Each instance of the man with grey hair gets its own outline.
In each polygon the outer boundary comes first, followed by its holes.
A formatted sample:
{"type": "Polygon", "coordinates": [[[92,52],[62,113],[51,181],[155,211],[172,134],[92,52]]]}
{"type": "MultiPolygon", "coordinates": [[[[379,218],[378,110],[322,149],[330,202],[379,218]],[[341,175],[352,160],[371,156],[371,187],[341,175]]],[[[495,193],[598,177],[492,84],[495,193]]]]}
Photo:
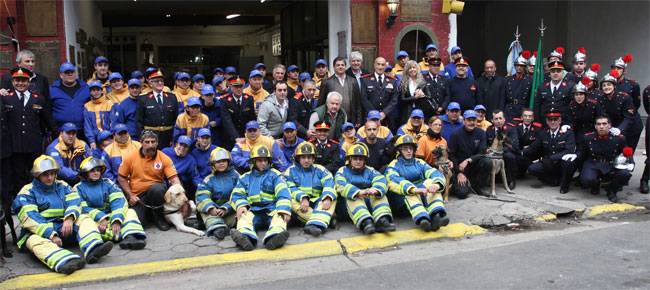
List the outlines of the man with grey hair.
{"type": "MultiPolygon", "coordinates": [[[[354,124],[356,128],[360,127],[364,117],[362,112],[361,99],[361,94],[359,85],[355,78],[345,74],[346,66],[346,60],[342,57],[338,57],[333,60],[334,75],[327,79],[322,81],[320,91],[320,96],[326,96],[331,92],[337,91],[342,97],[341,106],[344,110],[350,122],[354,124]]],[[[326,100],[319,96],[318,106],[324,105],[326,100]]],[[[336,134],[340,136],[342,132],[336,132],[336,134]]],[[[334,123],[331,127],[335,127],[334,123]]],[[[337,140],[339,138],[332,138],[337,140]]]]}
{"type": "Polygon", "coordinates": [[[363,62],[363,55],[358,51],[354,51],[350,53],[349,62],[350,67],[346,70],[346,74],[350,76],[355,77],[359,86],[360,90],[361,88],[361,77],[369,74],[369,72],[361,67],[361,66],[363,62]]]}
{"type": "MultiPolygon", "coordinates": [[[[286,68],[284,65],[280,64],[276,64],[273,69],[272,74],[273,78],[271,82],[265,82],[263,86],[263,87],[266,91],[270,93],[275,91],[275,84],[280,81],[284,81],[285,79],[286,72],[286,68]]],[[[287,98],[293,98],[295,94],[295,90],[294,90],[290,87],[289,86],[287,93],[287,98]]]]}
{"type": "Polygon", "coordinates": [[[302,86],[302,92],[296,93],[295,98],[289,98],[289,114],[287,120],[295,123],[298,136],[306,140],[308,140],[315,137],[315,131],[309,127],[314,123],[310,123],[310,119],[314,108],[314,98],[316,91],[316,83],[311,79],[304,79],[302,86]]]}
{"type": "MultiPolygon", "coordinates": [[[[30,71],[34,74],[30,79],[29,91],[34,91],[45,98],[46,112],[51,113],[50,101],[49,80],[45,76],[38,74],[34,71],[35,67],[35,57],[34,53],[28,50],[21,50],[16,57],[16,66],[30,71]]],[[[14,90],[11,80],[12,80],[11,74],[2,75],[0,86],[0,95],[4,95],[8,94],[8,90],[14,90]]]]}
{"type": "Polygon", "coordinates": [[[338,142],[342,137],[342,125],[347,122],[347,116],[345,111],[341,106],[343,97],[339,92],[333,91],[327,94],[326,103],[316,108],[311,115],[309,123],[310,125],[310,130],[315,130],[314,124],[319,122],[326,121],[330,124],[329,139],[332,139],[338,142]]]}

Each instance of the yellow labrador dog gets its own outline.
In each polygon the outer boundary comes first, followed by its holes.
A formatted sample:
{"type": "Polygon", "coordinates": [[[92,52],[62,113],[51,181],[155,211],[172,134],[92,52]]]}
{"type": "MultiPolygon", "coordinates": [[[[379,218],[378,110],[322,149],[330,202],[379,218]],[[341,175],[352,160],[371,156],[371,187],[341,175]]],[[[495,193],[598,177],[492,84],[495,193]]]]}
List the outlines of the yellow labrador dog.
{"type": "MultiPolygon", "coordinates": [[[[184,188],[178,184],[174,184],[169,187],[164,196],[165,203],[163,207],[164,211],[164,216],[167,221],[175,226],[177,230],[181,232],[192,233],[198,236],[204,236],[205,233],[196,229],[185,225],[183,215],[180,209],[188,202],[188,198],[186,197],[184,188]]],[[[195,210],[195,205],[190,201],[189,203],[193,212],[195,210]]]]}

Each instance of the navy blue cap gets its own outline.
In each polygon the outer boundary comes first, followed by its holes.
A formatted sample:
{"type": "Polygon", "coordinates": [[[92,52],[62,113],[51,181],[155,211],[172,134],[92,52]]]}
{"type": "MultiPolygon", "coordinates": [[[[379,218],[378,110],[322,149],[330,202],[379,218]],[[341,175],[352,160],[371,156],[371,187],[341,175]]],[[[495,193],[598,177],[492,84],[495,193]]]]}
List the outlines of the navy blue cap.
{"type": "Polygon", "coordinates": [[[475,111],[482,110],[486,112],[487,111],[486,107],[480,104],[479,104],[475,106],[473,110],[475,111]]]}
{"type": "Polygon", "coordinates": [[[434,44],[429,44],[428,46],[427,44],[425,51],[428,51],[429,49],[433,49],[437,51],[438,49],[436,45],[434,44]]]}
{"type": "Polygon", "coordinates": [[[256,69],[255,69],[251,71],[249,75],[249,79],[254,77],[257,76],[263,77],[262,72],[256,69]]]}
{"type": "Polygon", "coordinates": [[[299,67],[296,65],[290,65],[287,70],[287,72],[289,72],[295,70],[299,70],[299,67]]]}
{"type": "Polygon", "coordinates": [[[104,62],[109,63],[108,57],[107,59],[105,56],[98,56],[95,60],[94,64],[99,64],[97,63],[104,62]]]}
{"type": "Polygon", "coordinates": [[[136,70],[131,73],[131,78],[133,78],[144,77],[143,73],[141,71],[137,70],[136,70]]]}
{"type": "Polygon", "coordinates": [[[227,66],[225,69],[225,74],[236,74],[236,70],[235,67],[231,66],[227,66]]]}
{"type": "Polygon", "coordinates": [[[302,81],[309,79],[311,79],[311,76],[309,72],[301,72],[299,75],[299,80],[302,81]]]}
{"type": "Polygon", "coordinates": [[[283,131],[285,131],[289,129],[296,130],[296,126],[295,123],[291,122],[285,122],[283,126],[283,131]]]}
{"type": "Polygon", "coordinates": [[[399,59],[401,57],[409,57],[408,53],[405,51],[399,51],[397,55],[397,59],[399,59]]]}
{"type": "Polygon", "coordinates": [[[202,95],[215,94],[214,88],[213,86],[209,84],[204,84],[201,90],[201,93],[202,95]]]}
{"type": "Polygon", "coordinates": [[[103,88],[102,83],[96,80],[93,81],[92,81],[88,84],[89,86],[89,88],[94,88],[92,87],[101,88],[99,89],[103,88]]]}
{"type": "Polygon", "coordinates": [[[199,98],[195,96],[193,96],[189,98],[187,102],[187,107],[191,107],[197,105],[202,107],[202,104],[199,98]]]}
{"type": "Polygon", "coordinates": [[[259,129],[259,125],[257,121],[252,120],[252,121],[247,122],[246,125],[246,130],[253,129],[253,128],[255,129],[259,129]]]}
{"type": "Polygon", "coordinates": [[[192,82],[195,82],[200,79],[206,80],[205,79],[204,75],[200,74],[195,74],[192,78],[192,82]]]}
{"type": "Polygon", "coordinates": [[[267,68],[265,64],[263,63],[257,63],[256,65],[255,63],[254,69],[259,69],[257,68],[264,67],[265,69],[267,68]]]}
{"type": "Polygon", "coordinates": [[[179,72],[181,73],[178,73],[175,77],[176,80],[180,80],[185,78],[189,80],[190,79],[191,79],[190,75],[188,73],[184,72],[179,72]]]}
{"type": "Polygon", "coordinates": [[[73,131],[77,131],[77,126],[73,123],[68,122],[68,123],[63,124],[60,129],[60,131],[66,132],[73,131]]]}
{"type": "Polygon", "coordinates": [[[447,110],[452,110],[456,109],[460,110],[461,108],[459,103],[457,102],[450,102],[448,105],[447,110]]]}
{"type": "Polygon", "coordinates": [[[224,78],[220,76],[216,76],[218,77],[214,78],[212,82],[213,86],[217,86],[217,84],[224,81],[224,78]]]}
{"type": "Polygon", "coordinates": [[[424,115],[422,110],[420,109],[414,109],[411,114],[410,117],[413,118],[415,117],[424,118],[424,115]]]}
{"type": "Polygon", "coordinates": [[[381,119],[381,115],[379,111],[377,110],[370,110],[367,115],[367,119],[381,119]]]}
{"type": "Polygon", "coordinates": [[[351,122],[347,122],[342,125],[342,132],[344,132],[349,128],[354,128],[354,126],[351,122]]]}
{"type": "Polygon", "coordinates": [[[388,63],[386,63],[386,67],[385,69],[386,71],[390,71],[394,68],[388,63]]]}
{"type": "Polygon", "coordinates": [[[457,46],[455,46],[451,48],[451,54],[453,54],[458,51],[462,51],[461,47],[457,46]]]}
{"type": "Polygon", "coordinates": [[[217,72],[221,72],[223,75],[224,71],[222,68],[218,67],[213,70],[213,74],[216,74],[217,72]]]}
{"type": "Polygon", "coordinates": [[[466,110],[463,114],[463,118],[465,119],[472,118],[477,118],[477,113],[473,110],[466,110]]]}
{"type": "Polygon", "coordinates": [[[199,137],[206,136],[210,136],[211,138],[211,133],[209,129],[207,128],[202,128],[198,131],[197,136],[199,137]]]}
{"type": "Polygon", "coordinates": [[[103,130],[98,134],[97,139],[98,142],[101,142],[113,136],[112,132],[108,130],[103,130]]]}
{"type": "Polygon", "coordinates": [[[118,72],[114,72],[108,75],[110,76],[108,78],[109,82],[113,80],[114,79],[123,79],[122,75],[118,72]]]}
{"type": "Polygon", "coordinates": [[[128,129],[126,125],[124,124],[117,124],[113,126],[112,130],[114,134],[118,134],[125,131],[128,131],[128,129]]]}
{"type": "Polygon", "coordinates": [[[73,64],[69,62],[64,62],[66,63],[61,64],[60,68],[60,72],[64,72],[72,70],[73,72],[75,69],[75,68],[73,64]]]}
{"type": "Polygon", "coordinates": [[[181,143],[186,145],[189,146],[191,145],[192,141],[189,137],[185,135],[180,135],[177,141],[177,143],[181,143]]]}
{"type": "Polygon", "coordinates": [[[132,86],[133,85],[142,86],[141,82],[137,78],[133,78],[128,81],[128,87],[132,86]]]}
{"type": "Polygon", "coordinates": [[[327,66],[327,63],[325,59],[319,59],[315,62],[315,66],[322,65],[327,66]]]}

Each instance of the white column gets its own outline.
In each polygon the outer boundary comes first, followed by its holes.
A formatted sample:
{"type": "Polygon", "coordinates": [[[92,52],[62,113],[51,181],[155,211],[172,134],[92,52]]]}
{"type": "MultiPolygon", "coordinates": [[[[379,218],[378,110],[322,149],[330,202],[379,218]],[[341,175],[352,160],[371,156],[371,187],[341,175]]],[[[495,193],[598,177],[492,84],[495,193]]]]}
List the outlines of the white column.
{"type": "Polygon", "coordinates": [[[449,13],[449,24],[450,28],[449,37],[448,36],[449,41],[447,49],[447,50],[450,56],[451,47],[457,46],[457,15],[453,13],[449,13]]]}
{"type": "Polygon", "coordinates": [[[341,55],[346,57],[349,55],[351,48],[351,29],[350,0],[329,0],[328,5],[328,36],[329,41],[328,66],[330,66],[330,72],[333,72],[332,61],[335,57],[339,56],[339,39],[338,32],[344,31],[346,39],[345,44],[345,51],[347,55],[341,55]]]}

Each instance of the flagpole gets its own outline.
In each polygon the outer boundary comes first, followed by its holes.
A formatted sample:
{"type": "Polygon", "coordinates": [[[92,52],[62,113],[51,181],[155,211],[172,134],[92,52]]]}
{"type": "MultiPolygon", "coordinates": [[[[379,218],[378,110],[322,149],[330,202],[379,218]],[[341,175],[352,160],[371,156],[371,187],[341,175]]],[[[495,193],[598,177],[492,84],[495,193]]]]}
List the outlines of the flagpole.
{"type": "MultiPolygon", "coordinates": [[[[530,100],[529,104],[529,108],[534,109],[535,98],[537,91],[538,87],[542,84],[544,79],[543,72],[543,64],[542,45],[544,33],[547,27],[543,24],[543,17],[541,20],[541,24],[538,28],[540,32],[540,36],[538,45],[536,62],[535,65],[535,69],[532,83],[530,100]]],[[[536,115],[536,119],[541,120],[541,116],[538,115],[543,113],[541,112],[534,112],[536,115]]]]}

